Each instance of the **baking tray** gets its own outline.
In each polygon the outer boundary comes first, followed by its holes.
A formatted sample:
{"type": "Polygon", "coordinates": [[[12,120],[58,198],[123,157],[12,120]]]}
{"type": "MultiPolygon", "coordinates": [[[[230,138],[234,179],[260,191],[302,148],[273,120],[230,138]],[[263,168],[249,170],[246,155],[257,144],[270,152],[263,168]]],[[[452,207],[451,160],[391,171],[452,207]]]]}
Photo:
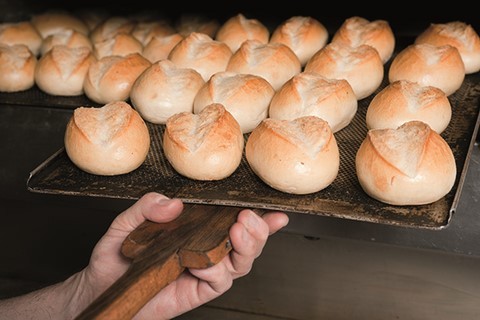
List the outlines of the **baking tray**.
{"type": "Polygon", "coordinates": [[[416,228],[433,229],[442,229],[448,225],[455,213],[479,125],[480,74],[467,75],[460,89],[449,97],[452,107],[452,120],[442,135],[452,149],[457,165],[457,176],[452,190],[443,198],[431,204],[414,206],[394,206],[382,203],[366,195],[359,184],[355,174],[355,153],[366,135],[365,117],[367,108],[372,98],[388,84],[386,78],[374,94],[359,101],[357,114],[348,126],[335,134],[340,151],[340,166],[338,176],[330,186],[318,192],[307,195],[295,195],[283,193],[268,186],[259,179],[250,168],[244,156],[238,169],[229,177],[219,181],[197,181],[186,178],[175,172],[163,154],[161,140],[165,126],[147,123],[151,137],[151,146],[145,162],[136,170],[127,174],[109,177],[93,175],[80,170],[69,159],[64,149],[60,149],[31,172],[27,182],[28,190],[39,193],[129,199],[137,199],[147,192],[154,191],[162,193],[170,197],[178,197],[186,203],[194,203],[280,210],[287,212],[340,218],[416,228]]]}

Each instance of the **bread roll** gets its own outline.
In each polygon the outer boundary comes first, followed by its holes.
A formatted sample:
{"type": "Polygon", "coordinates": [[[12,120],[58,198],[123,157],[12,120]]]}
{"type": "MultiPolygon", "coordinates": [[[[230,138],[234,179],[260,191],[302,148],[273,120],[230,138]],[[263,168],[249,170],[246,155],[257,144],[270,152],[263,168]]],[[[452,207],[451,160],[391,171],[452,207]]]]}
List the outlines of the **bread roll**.
{"type": "Polygon", "coordinates": [[[65,149],[72,162],[82,170],[92,174],[108,176],[117,175],[128,173],[138,168],[146,159],[150,146],[150,137],[148,129],[145,123],[138,113],[127,103],[123,101],[114,101],[99,108],[91,107],[77,107],[67,125],[64,139],[65,149]]]}
{"type": "Polygon", "coordinates": [[[37,62],[37,58],[29,49],[25,44],[18,44],[16,45],[0,45],[0,92],[15,92],[27,90],[34,86],[34,75],[37,62]]]}
{"type": "Polygon", "coordinates": [[[98,41],[93,44],[93,52],[96,58],[100,59],[107,56],[126,56],[130,54],[137,53],[142,54],[143,46],[140,41],[136,39],[133,35],[124,33],[120,33],[102,41],[98,41]]]}
{"type": "Polygon", "coordinates": [[[306,64],[304,71],[317,73],[327,78],[334,79],[344,79],[348,81],[352,88],[358,100],[368,97],[376,91],[380,86],[384,77],[384,66],[378,51],[369,45],[360,45],[355,48],[341,42],[331,42],[316,53],[306,64]]]}
{"type": "Polygon", "coordinates": [[[331,129],[334,133],[346,127],[352,120],[357,112],[358,104],[355,94],[350,84],[344,79],[328,79],[316,73],[302,72],[292,78],[276,92],[271,101],[269,108],[269,117],[284,120],[293,120],[300,117],[310,115],[319,117],[328,122],[331,129]]]}
{"type": "Polygon", "coordinates": [[[180,33],[175,33],[170,35],[164,36],[154,36],[144,47],[142,53],[143,56],[153,63],[162,60],[167,59],[172,49],[184,38],[180,33]]]}
{"type": "Polygon", "coordinates": [[[109,18],[110,14],[106,8],[96,7],[83,7],[81,8],[77,8],[76,14],[87,26],[90,34],[95,28],[109,18]]]}
{"type": "Polygon", "coordinates": [[[66,29],[50,35],[44,39],[40,48],[40,54],[42,56],[54,46],[57,45],[62,45],[71,48],[87,47],[90,51],[94,48],[88,36],[72,29],[66,29]]]}
{"type": "Polygon", "coordinates": [[[233,53],[238,50],[244,41],[249,40],[256,40],[263,44],[268,43],[270,36],[270,31],[262,22],[257,19],[252,18],[248,18],[241,13],[231,17],[221,25],[216,34],[215,39],[227,44],[233,53]]]}
{"type": "Polygon", "coordinates": [[[0,23],[0,44],[9,45],[23,44],[27,46],[34,55],[37,56],[40,54],[40,49],[43,40],[40,34],[30,21],[22,21],[18,22],[9,22],[0,23]]]}
{"type": "Polygon", "coordinates": [[[330,185],[336,178],[339,170],[340,160],[337,142],[327,122],[315,116],[304,116],[291,121],[268,118],[262,121],[260,125],[251,132],[247,141],[245,149],[246,158],[253,172],[268,185],[277,190],[292,194],[307,194],[319,191],[330,185]]]}
{"type": "Polygon", "coordinates": [[[241,74],[230,72],[218,72],[212,76],[206,84],[200,88],[194,100],[194,113],[198,113],[207,106],[213,103],[220,103],[230,112],[239,123],[243,133],[249,133],[264,119],[268,116],[268,108],[275,91],[268,81],[261,77],[250,74],[241,74]]]}
{"type": "Polygon", "coordinates": [[[135,109],[139,112],[144,119],[152,123],[159,124],[165,124],[168,118],[174,114],[182,112],[193,112],[193,103],[196,95],[199,90],[205,83],[201,75],[196,71],[190,68],[184,68],[178,67],[169,60],[160,60],[149,67],[137,78],[132,87],[130,94],[130,100],[135,109]]]}
{"type": "Polygon", "coordinates": [[[328,31],[322,23],[316,19],[308,16],[292,16],[274,29],[270,39],[270,43],[282,43],[290,47],[297,56],[303,67],[307,62],[315,53],[326,45],[329,36],[328,31]]]}
{"type": "Polygon", "coordinates": [[[232,52],[226,44],[212,39],[207,34],[193,32],[180,41],[171,51],[168,58],[179,67],[186,68],[191,68],[199,72],[206,82],[215,72],[225,71],[228,63],[232,55],[232,52]]]}
{"type": "Polygon", "coordinates": [[[130,34],[136,25],[134,21],[126,17],[122,16],[111,16],[99,24],[91,31],[89,35],[92,43],[101,42],[111,38],[121,33],[130,34]]]}
{"type": "Polygon", "coordinates": [[[51,95],[60,96],[76,96],[84,93],[83,84],[90,66],[95,60],[89,48],[85,47],[72,48],[62,45],[57,45],[45,53],[38,61],[35,70],[35,82],[39,89],[51,95]]]}
{"type": "Polygon", "coordinates": [[[395,46],[395,37],[388,21],[379,19],[371,21],[359,16],[354,16],[345,20],[339,28],[334,34],[332,38],[332,42],[341,42],[350,46],[356,47],[365,44],[374,47],[378,52],[383,63],[386,63],[392,56],[395,46]]]}
{"type": "Polygon", "coordinates": [[[221,180],[231,175],[237,168],[241,161],[244,148],[244,138],[238,123],[232,115],[221,104],[215,103],[206,107],[198,115],[190,112],[183,112],[174,115],[167,120],[166,127],[163,137],[163,150],[168,161],[179,174],[194,180],[221,180]]]}
{"type": "Polygon", "coordinates": [[[90,66],[84,81],[84,91],[89,99],[100,104],[105,104],[113,101],[122,100],[127,100],[134,82],[141,73],[151,65],[149,61],[138,53],[134,53],[123,57],[121,56],[108,56],[93,62],[90,66]]]}
{"type": "Polygon", "coordinates": [[[280,87],[292,77],[301,72],[301,65],[300,61],[293,51],[286,45],[279,43],[269,43],[265,44],[256,40],[247,40],[241,46],[232,56],[227,66],[226,71],[256,75],[265,78],[272,86],[277,91],[280,87]]]}
{"type": "Polygon", "coordinates": [[[464,63],[466,75],[480,71],[480,36],[471,25],[461,21],[451,21],[453,22],[441,23],[432,23],[421,33],[417,36],[414,43],[418,44],[423,43],[428,43],[433,45],[440,46],[449,44],[457,48],[464,63]]]}
{"type": "Polygon", "coordinates": [[[388,85],[377,94],[371,101],[368,107],[366,115],[366,124],[368,129],[381,129],[388,128],[395,129],[407,121],[417,120],[425,122],[434,130],[438,133],[442,133],[446,128],[451,120],[452,112],[451,105],[448,98],[444,92],[438,88],[430,86],[423,86],[416,82],[412,82],[407,80],[398,80],[388,85]]]}
{"type": "Polygon", "coordinates": [[[86,35],[90,33],[87,25],[83,21],[83,20],[71,13],[65,10],[59,9],[51,9],[41,13],[35,14],[31,17],[31,22],[38,31],[42,37],[44,39],[50,35],[70,29],[75,30],[86,35]]]}
{"type": "Polygon", "coordinates": [[[454,46],[448,45],[438,46],[425,43],[421,44],[413,44],[408,46],[401,51],[394,57],[388,73],[389,83],[399,80],[407,80],[418,83],[424,86],[434,86],[444,91],[447,96],[451,95],[460,88],[465,77],[465,68],[461,57],[458,50],[454,46]]]}
{"type": "Polygon", "coordinates": [[[450,147],[442,137],[422,121],[410,121],[395,129],[375,129],[369,130],[367,136],[358,149],[355,160],[357,177],[363,190],[371,197],[382,202],[393,205],[420,205],[432,203],[444,197],[452,188],[456,178],[456,167],[454,155],[450,147]]]}

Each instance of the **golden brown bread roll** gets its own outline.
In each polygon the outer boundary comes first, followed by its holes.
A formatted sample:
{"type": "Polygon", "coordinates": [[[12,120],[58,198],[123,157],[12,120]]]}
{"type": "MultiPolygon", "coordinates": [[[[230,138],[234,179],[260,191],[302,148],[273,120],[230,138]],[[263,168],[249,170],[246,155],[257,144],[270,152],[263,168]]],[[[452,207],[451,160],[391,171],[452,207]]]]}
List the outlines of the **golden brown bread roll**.
{"type": "Polygon", "coordinates": [[[139,112],[144,119],[152,123],[159,124],[165,124],[168,118],[174,114],[181,112],[193,112],[193,105],[196,94],[205,82],[200,74],[195,69],[178,67],[169,60],[160,60],[153,64],[144,71],[139,76],[135,81],[130,92],[130,100],[135,109],[139,112]]]}
{"type": "Polygon", "coordinates": [[[417,36],[414,43],[427,43],[438,46],[449,44],[457,48],[464,63],[466,75],[480,71],[480,36],[471,25],[461,21],[451,21],[453,22],[441,23],[432,23],[421,33],[417,36]]]}
{"type": "Polygon", "coordinates": [[[332,42],[341,42],[354,47],[365,44],[373,47],[378,51],[383,63],[386,63],[392,56],[395,46],[395,36],[388,21],[380,19],[371,21],[359,16],[354,16],[345,20],[339,28],[334,34],[332,38],[332,42]]]}
{"type": "Polygon", "coordinates": [[[233,53],[238,50],[244,41],[249,40],[256,40],[263,44],[268,43],[270,36],[270,31],[262,22],[254,18],[248,18],[240,13],[231,17],[221,25],[217,31],[215,38],[217,40],[227,44],[233,53]]]}
{"type": "Polygon", "coordinates": [[[361,45],[352,47],[340,41],[333,43],[331,42],[314,54],[305,66],[304,71],[317,73],[327,78],[334,79],[346,79],[352,87],[358,100],[368,97],[376,91],[380,86],[384,77],[384,66],[378,51],[369,45],[361,45]]]}
{"type": "Polygon", "coordinates": [[[114,101],[99,108],[91,107],[79,107],[75,109],[73,114],[67,125],[64,139],[65,149],[72,162],[82,170],[92,174],[109,176],[128,173],[138,168],[146,159],[150,146],[150,138],[148,129],[143,119],[129,104],[123,101],[114,101]]]}
{"type": "Polygon", "coordinates": [[[214,74],[207,83],[200,88],[197,93],[194,100],[194,113],[198,113],[207,106],[213,103],[220,103],[230,112],[239,123],[243,133],[249,133],[264,119],[268,116],[268,110],[270,102],[275,92],[273,88],[268,81],[261,77],[250,74],[240,74],[226,71],[214,74]]]}
{"type": "Polygon", "coordinates": [[[214,39],[217,32],[220,26],[220,24],[216,19],[212,19],[198,14],[182,14],[176,22],[175,27],[178,33],[184,37],[188,36],[190,33],[194,32],[203,33],[214,39]]]}
{"type": "Polygon", "coordinates": [[[269,43],[265,44],[256,40],[246,40],[232,56],[226,68],[226,71],[248,74],[253,74],[265,78],[272,86],[277,91],[280,87],[292,77],[301,72],[301,65],[300,61],[293,51],[286,45],[279,43],[269,43]]]}
{"type": "Polygon", "coordinates": [[[151,65],[149,61],[138,53],[134,53],[123,57],[121,56],[107,56],[91,63],[84,81],[84,91],[87,97],[93,101],[101,104],[105,104],[109,102],[120,100],[127,100],[134,82],[141,73],[151,65]]]}
{"type": "Polygon", "coordinates": [[[96,58],[100,59],[107,56],[126,56],[130,54],[137,53],[142,54],[143,46],[140,41],[136,39],[133,35],[124,33],[120,33],[102,41],[98,41],[93,44],[93,52],[96,58]]]}
{"type": "Polygon", "coordinates": [[[262,121],[250,134],[245,147],[246,158],[253,172],[268,185],[275,189],[286,193],[297,194],[307,194],[319,191],[330,185],[336,178],[339,170],[340,160],[337,142],[327,122],[315,116],[304,116],[291,121],[268,118],[262,121]]]}
{"type": "Polygon", "coordinates": [[[152,21],[139,21],[134,27],[131,32],[131,35],[134,37],[144,46],[149,43],[152,38],[157,36],[164,37],[176,33],[176,31],[167,21],[161,20],[154,20],[152,21]]]}
{"type": "Polygon", "coordinates": [[[55,33],[63,31],[67,29],[72,29],[87,35],[89,34],[89,30],[87,25],[85,24],[83,20],[78,17],[70,12],[66,10],[60,9],[52,9],[39,13],[33,15],[30,20],[44,40],[48,36],[55,33]]]}
{"type": "Polygon", "coordinates": [[[358,102],[354,92],[347,80],[343,79],[327,79],[319,74],[308,72],[302,72],[293,77],[276,92],[271,101],[269,108],[269,117],[284,120],[293,120],[300,117],[310,115],[319,117],[328,122],[331,129],[334,133],[346,127],[352,120],[357,112],[358,102]]]}
{"type": "Polygon", "coordinates": [[[305,16],[292,16],[275,28],[271,36],[270,41],[272,43],[282,43],[290,47],[297,56],[303,66],[315,53],[326,45],[329,36],[328,31],[322,23],[313,17],[305,16]]]}
{"type": "Polygon", "coordinates": [[[232,55],[232,51],[230,49],[225,43],[215,40],[214,40],[207,35],[202,33],[192,32],[178,43],[170,52],[168,58],[170,60],[178,66],[184,68],[191,68],[200,73],[206,82],[215,72],[225,71],[228,63],[232,55]]]}
{"type": "Polygon", "coordinates": [[[26,45],[22,44],[18,44],[14,45],[0,45],[0,92],[12,92],[23,91],[31,88],[35,85],[34,77],[37,60],[36,56],[32,53],[26,45]]]}
{"type": "Polygon", "coordinates": [[[35,82],[39,89],[51,95],[60,96],[76,96],[84,93],[83,86],[86,76],[90,66],[95,60],[89,48],[85,47],[71,48],[64,45],[56,45],[42,56],[38,61],[35,70],[35,82]]]}
{"type": "Polygon", "coordinates": [[[221,180],[231,175],[240,164],[244,148],[244,138],[238,123],[232,115],[221,104],[215,103],[206,107],[198,115],[190,112],[183,112],[174,115],[167,120],[166,127],[163,137],[163,150],[168,161],[179,174],[194,180],[221,180]]]}
{"type": "Polygon", "coordinates": [[[465,68],[459,52],[454,46],[448,45],[438,46],[425,43],[421,44],[413,44],[406,47],[395,56],[388,72],[388,78],[390,83],[399,80],[407,80],[418,83],[424,86],[434,86],[444,91],[447,96],[451,95],[460,88],[465,77],[465,68]]]}
{"type": "Polygon", "coordinates": [[[43,40],[40,34],[30,21],[22,21],[18,22],[8,22],[0,23],[0,44],[9,45],[23,44],[27,46],[34,55],[37,56],[40,54],[40,49],[43,40]]]}
{"type": "Polygon", "coordinates": [[[407,121],[417,120],[425,122],[434,130],[438,133],[442,133],[446,128],[451,120],[452,112],[450,101],[444,92],[438,88],[430,86],[423,86],[416,82],[412,82],[407,80],[398,80],[388,85],[377,94],[371,101],[368,107],[366,115],[366,124],[368,129],[381,129],[388,128],[395,129],[407,121]]]}
{"type": "Polygon", "coordinates": [[[445,140],[425,123],[421,121],[410,121],[395,129],[371,129],[358,149],[355,160],[357,177],[363,190],[373,198],[385,203],[395,205],[419,205],[432,203],[444,197],[452,188],[456,178],[456,164],[452,150],[445,140]]]}
{"type": "Polygon", "coordinates": [[[94,44],[97,42],[101,42],[113,37],[121,33],[130,34],[134,28],[136,24],[133,20],[123,16],[110,16],[105,20],[100,23],[91,31],[89,35],[92,42],[94,44]]]}

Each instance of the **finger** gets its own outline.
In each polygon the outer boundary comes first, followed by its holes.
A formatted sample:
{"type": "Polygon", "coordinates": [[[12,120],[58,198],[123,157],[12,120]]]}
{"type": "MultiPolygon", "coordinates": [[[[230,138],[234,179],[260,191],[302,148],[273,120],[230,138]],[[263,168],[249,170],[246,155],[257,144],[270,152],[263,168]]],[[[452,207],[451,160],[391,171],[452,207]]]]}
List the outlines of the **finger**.
{"type": "Polygon", "coordinates": [[[262,217],[269,227],[269,234],[271,235],[275,233],[279,230],[286,226],[289,222],[289,218],[288,215],[282,212],[271,212],[264,214],[263,217],[262,217]]]}
{"type": "Polygon", "coordinates": [[[118,230],[125,232],[130,232],[137,228],[142,223],[146,220],[149,220],[160,223],[170,221],[174,219],[180,214],[183,209],[183,204],[180,199],[171,199],[161,194],[153,192],[150,192],[141,197],[138,201],[115,218],[111,225],[111,229],[118,230]]]}

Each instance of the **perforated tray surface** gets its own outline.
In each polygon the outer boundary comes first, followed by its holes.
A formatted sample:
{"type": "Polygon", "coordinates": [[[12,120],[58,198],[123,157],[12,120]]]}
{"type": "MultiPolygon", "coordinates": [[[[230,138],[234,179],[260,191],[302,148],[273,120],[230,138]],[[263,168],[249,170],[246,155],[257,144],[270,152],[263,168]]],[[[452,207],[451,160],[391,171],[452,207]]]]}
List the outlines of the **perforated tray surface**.
{"type": "Polygon", "coordinates": [[[477,134],[479,121],[480,75],[478,74],[467,75],[461,88],[449,97],[453,109],[451,122],[442,135],[453,150],[457,166],[457,177],[452,190],[443,198],[429,205],[411,206],[396,206],[388,205],[373,199],[365,194],[358,182],[355,172],[355,155],[357,150],[367,133],[365,118],[367,108],[373,96],[387,85],[386,81],[369,97],[359,101],[357,114],[348,126],[335,134],[340,151],[340,167],[338,176],[332,184],[319,192],[307,195],[291,195],[273,189],[265,184],[252,172],[244,156],[238,169],[229,177],[220,181],[197,181],[186,178],[176,173],[164,156],[161,143],[164,126],[147,123],[151,136],[151,147],[146,160],[140,168],[128,174],[110,177],[106,177],[89,174],[80,170],[71,162],[63,148],[54,154],[31,173],[26,186],[32,192],[129,199],[137,199],[147,192],[156,191],[171,197],[177,197],[188,203],[198,203],[279,210],[295,213],[327,216],[417,228],[440,229],[448,225],[456,209],[472,148],[477,134]]]}

